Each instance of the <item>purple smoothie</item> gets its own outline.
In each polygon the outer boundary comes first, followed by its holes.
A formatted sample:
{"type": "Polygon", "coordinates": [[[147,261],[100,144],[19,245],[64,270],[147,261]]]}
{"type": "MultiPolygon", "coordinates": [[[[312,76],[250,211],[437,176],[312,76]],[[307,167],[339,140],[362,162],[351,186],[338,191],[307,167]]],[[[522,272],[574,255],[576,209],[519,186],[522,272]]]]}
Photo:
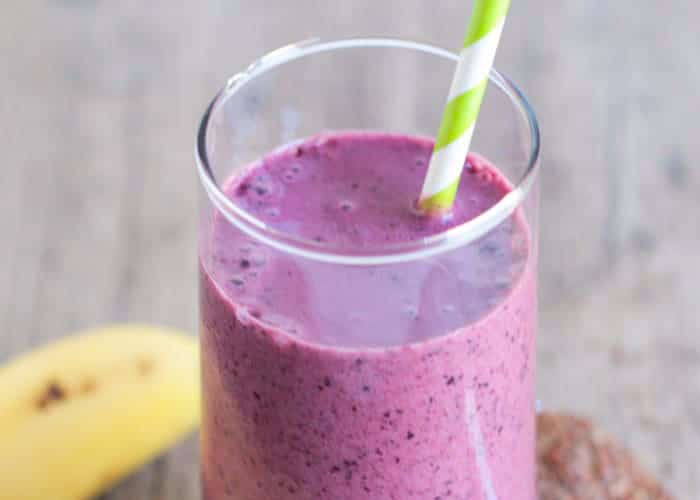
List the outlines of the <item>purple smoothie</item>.
{"type": "MultiPolygon", "coordinates": [[[[202,474],[204,500],[305,500],[414,499],[534,500],[534,350],[536,311],[535,257],[524,218],[518,211],[480,240],[427,259],[383,266],[347,266],[325,263],[288,254],[251,239],[217,212],[201,242],[200,293],[203,381],[202,474]]],[[[432,149],[430,140],[389,134],[347,133],[318,136],[269,154],[226,182],[223,191],[242,209],[282,233],[350,252],[388,244],[414,242],[471,220],[499,201],[511,189],[501,174],[482,157],[469,156],[451,217],[425,218],[410,209],[423,180],[432,149]]]]}

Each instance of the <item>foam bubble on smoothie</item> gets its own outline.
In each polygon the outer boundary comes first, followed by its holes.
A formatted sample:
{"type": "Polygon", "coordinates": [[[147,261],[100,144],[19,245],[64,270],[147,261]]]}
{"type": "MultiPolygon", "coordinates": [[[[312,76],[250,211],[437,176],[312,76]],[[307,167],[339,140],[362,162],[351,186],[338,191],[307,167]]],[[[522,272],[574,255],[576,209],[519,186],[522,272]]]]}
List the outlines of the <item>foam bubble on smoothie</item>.
{"type": "Polygon", "coordinates": [[[351,201],[347,200],[343,200],[339,202],[338,206],[341,211],[345,212],[349,212],[351,211],[355,208],[355,204],[351,201]]]}

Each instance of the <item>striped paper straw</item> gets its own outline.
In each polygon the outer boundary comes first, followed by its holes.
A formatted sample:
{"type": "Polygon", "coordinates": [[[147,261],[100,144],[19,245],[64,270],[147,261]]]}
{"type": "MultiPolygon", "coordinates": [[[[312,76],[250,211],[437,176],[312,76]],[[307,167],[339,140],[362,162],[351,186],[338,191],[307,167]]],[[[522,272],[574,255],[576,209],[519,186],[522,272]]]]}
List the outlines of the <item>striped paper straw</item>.
{"type": "Polygon", "coordinates": [[[488,76],[494,60],[509,6],[510,0],[475,0],[464,45],[452,84],[431,160],[419,201],[419,208],[428,213],[443,212],[451,208],[458,187],[459,181],[470,146],[475,124],[488,81],[488,76]]]}

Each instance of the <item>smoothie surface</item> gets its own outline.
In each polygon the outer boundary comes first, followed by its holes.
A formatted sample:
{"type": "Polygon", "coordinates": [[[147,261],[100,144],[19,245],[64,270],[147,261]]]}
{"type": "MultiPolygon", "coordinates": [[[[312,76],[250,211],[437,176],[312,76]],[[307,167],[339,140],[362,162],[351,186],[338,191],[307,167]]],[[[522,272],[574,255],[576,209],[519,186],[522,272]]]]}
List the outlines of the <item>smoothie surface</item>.
{"type": "MultiPolygon", "coordinates": [[[[513,216],[480,240],[442,258],[379,268],[366,267],[353,270],[285,256],[243,236],[221,214],[217,214],[210,249],[209,273],[233,302],[263,323],[312,342],[350,348],[395,346],[443,335],[478,319],[509,294],[528,258],[528,237],[523,221],[513,216]]],[[[433,148],[431,140],[394,134],[352,132],[320,135],[270,153],[224,184],[224,191],[237,205],[267,225],[284,234],[347,252],[421,240],[467,222],[495,205],[511,189],[503,176],[482,157],[469,155],[452,212],[444,216],[426,217],[413,210],[433,148]]]]}

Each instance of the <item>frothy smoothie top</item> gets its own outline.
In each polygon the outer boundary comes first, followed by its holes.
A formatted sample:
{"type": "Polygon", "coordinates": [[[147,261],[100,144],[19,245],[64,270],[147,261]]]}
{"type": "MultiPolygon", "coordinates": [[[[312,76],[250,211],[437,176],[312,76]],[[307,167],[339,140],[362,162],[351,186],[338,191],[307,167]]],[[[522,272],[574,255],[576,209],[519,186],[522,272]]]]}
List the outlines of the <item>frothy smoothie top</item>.
{"type": "Polygon", "coordinates": [[[408,242],[434,235],[473,219],[498,202],[509,190],[507,183],[478,156],[472,155],[466,165],[452,213],[443,217],[428,217],[417,214],[413,207],[421,187],[432,150],[432,142],[427,139],[397,135],[364,133],[322,135],[270,154],[251,166],[247,173],[234,181],[235,186],[229,186],[230,195],[244,209],[276,230],[301,238],[349,249],[408,242]]]}
{"type": "MultiPolygon", "coordinates": [[[[312,343],[346,347],[389,347],[427,340],[474,323],[503,301],[518,282],[528,255],[527,233],[521,216],[512,215],[479,240],[431,258],[384,266],[347,266],[318,262],[275,250],[242,234],[218,212],[213,224],[205,268],[237,313],[283,334],[295,336],[312,343]]],[[[368,247],[417,241],[471,220],[495,204],[510,190],[507,181],[487,160],[475,155],[469,156],[451,215],[444,217],[426,217],[413,210],[432,151],[431,141],[409,136],[375,133],[338,133],[314,137],[271,153],[228,180],[223,191],[243,209],[272,228],[295,237],[350,251],[368,247]]]]}

